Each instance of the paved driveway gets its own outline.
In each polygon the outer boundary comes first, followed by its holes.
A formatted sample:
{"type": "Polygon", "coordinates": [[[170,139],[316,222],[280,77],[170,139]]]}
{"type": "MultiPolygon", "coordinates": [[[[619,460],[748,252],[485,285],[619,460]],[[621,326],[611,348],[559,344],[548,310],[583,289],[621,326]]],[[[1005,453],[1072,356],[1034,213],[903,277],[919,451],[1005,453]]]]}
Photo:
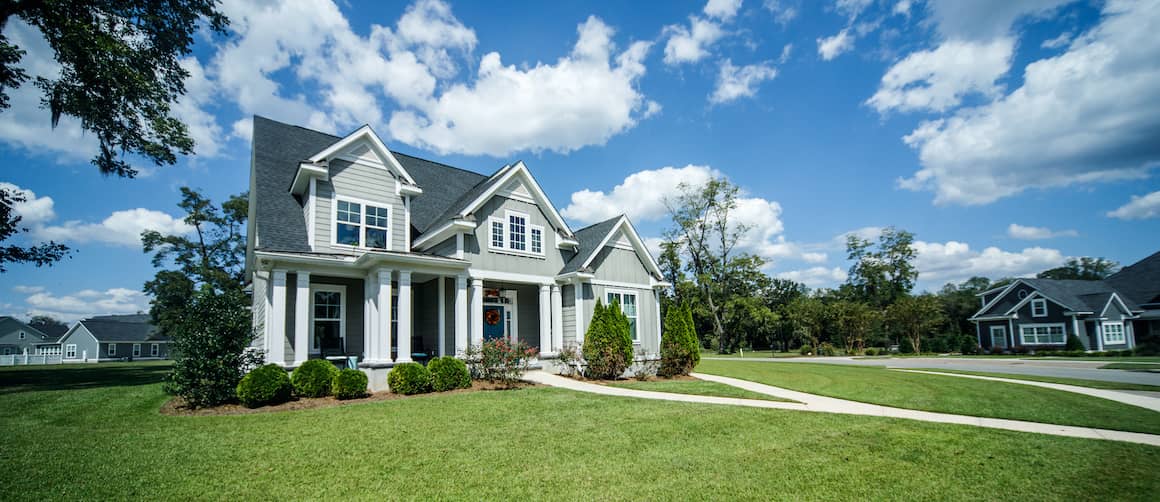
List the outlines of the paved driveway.
{"type": "Polygon", "coordinates": [[[1076,361],[1002,358],[988,359],[922,357],[908,358],[859,358],[837,357],[815,358],[747,358],[742,359],[732,358],[705,358],[738,361],[752,361],[786,363],[800,363],[804,362],[869,366],[882,366],[912,369],[939,369],[1033,375],[1049,377],[1070,378],[1139,384],[1155,385],[1160,386],[1160,373],[1117,370],[1103,370],[1097,368],[1112,361],[1076,361]]]}

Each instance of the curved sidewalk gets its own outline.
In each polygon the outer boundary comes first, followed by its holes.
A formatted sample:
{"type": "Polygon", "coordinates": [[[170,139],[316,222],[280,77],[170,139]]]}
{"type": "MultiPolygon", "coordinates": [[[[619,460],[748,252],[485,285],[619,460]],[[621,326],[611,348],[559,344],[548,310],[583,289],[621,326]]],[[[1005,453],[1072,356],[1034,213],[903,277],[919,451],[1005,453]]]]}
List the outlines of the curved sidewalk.
{"type": "Polygon", "coordinates": [[[895,371],[957,377],[1011,383],[1051,389],[1081,394],[1114,401],[1155,411],[1160,413],[1160,398],[1119,391],[1045,382],[998,377],[952,373],[946,373],[935,370],[918,370],[895,368],[888,368],[895,371]]]}
{"type": "Polygon", "coordinates": [[[637,390],[593,384],[540,371],[533,371],[525,374],[525,379],[536,383],[583,392],[613,396],[684,402],[732,405],[741,406],[910,419],[920,421],[966,425],[1022,432],[1028,432],[1078,438],[1114,440],[1156,446],[1160,446],[1160,435],[1149,434],[1001,419],[986,418],[895,408],[833,398],[789,390],[749,381],[714,375],[694,373],[694,377],[798,402],[791,403],[680,394],[637,390]]]}

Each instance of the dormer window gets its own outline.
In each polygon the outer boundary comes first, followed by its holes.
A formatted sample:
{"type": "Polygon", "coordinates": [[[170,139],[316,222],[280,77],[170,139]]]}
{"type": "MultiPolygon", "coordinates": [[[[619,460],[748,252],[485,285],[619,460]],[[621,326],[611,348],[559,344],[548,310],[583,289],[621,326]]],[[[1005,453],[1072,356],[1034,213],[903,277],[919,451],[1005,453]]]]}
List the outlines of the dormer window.
{"type": "Polygon", "coordinates": [[[338,199],[336,203],[335,220],[335,244],[340,245],[373,249],[389,249],[390,235],[389,208],[348,200],[338,199]]]}
{"type": "Polygon", "coordinates": [[[514,253],[542,256],[544,245],[544,228],[539,225],[531,225],[527,214],[513,211],[504,211],[504,218],[493,217],[489,219],[489,247],[494,250],[516,252],[514,253]]]}
{"type": "Polygon", "coordinates": [[[1040,299],[1033,299],[1031,302],[1032,317],[1046,317],[1048,314],[1046,300],[1040,299]]]}

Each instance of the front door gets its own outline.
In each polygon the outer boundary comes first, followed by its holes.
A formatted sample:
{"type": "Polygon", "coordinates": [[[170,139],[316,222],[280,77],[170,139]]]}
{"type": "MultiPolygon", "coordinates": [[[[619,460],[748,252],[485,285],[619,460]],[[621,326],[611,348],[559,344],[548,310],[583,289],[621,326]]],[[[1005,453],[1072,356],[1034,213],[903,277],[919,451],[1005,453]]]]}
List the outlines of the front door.
{"type": "Polygon", "coordinates": [[[499,305],[485,305],[483,309],[483,332],[484,340],[489,341],[504,338],[505,333],[504,324],[504,307],[499,305]]]}
{"type": "Polygon", "coordinates": [[[994,349],[1004,349],[1007,347],[1006,328],[1002,326],[990,326],[991,346],[994,349]]]}

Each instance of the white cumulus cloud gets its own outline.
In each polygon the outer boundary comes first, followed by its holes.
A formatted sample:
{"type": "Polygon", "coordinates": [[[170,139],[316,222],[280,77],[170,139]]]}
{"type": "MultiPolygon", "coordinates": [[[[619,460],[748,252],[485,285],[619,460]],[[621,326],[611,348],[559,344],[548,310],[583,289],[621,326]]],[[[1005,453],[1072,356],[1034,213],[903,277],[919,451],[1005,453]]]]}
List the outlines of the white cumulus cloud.
{"type": "Polygon", "coordinates": [[[790,280],[800,283],[812,288],[829,287],[834,287],[846,281],[848,275],[846,271],[839,267],[833,267],[829,268],[822,266],[818,266],[805,269],[786,271],[777,274],[778,278],[790,280]]]}
{"type": "Polygon", "coordinates": [[[1027,226],[1011,223],[1008,228],[1007,233],[1009,237],[1026,240],[1039,240],[1060,237],[1076,237],[1080,234],[1075,230],[1062,230],[1056,231],[1046,227],[1027,226]]]}
{"type": "Polygon", "coordinates": [[[777,76],[777,70],[770,61],[751,65],[734,66],[728,58],[721,63],[714,91],[709,98],[711,104],[724,104],[745,97],[751,97],[755,95],[758,87],[762,82],[771,80],[777,76]]]}
{"type": "Polygon", "coordinates": [[[1156,191],[1142,196],[1132,196],[1129,202],[1118,208],[1107,213],[1108,217],[1123,219],[1127,220],[1155,218],[1160,217],[1160,191],[1156,191]]]}
{"type": "Polygon", "coordinates": [[[664,49],[664,62],[668,65],[677,65],[685,63],[694,63],[708,56],[710,47],[723,37],[726,33],[720,24],[711,20],[691,16],[689,26],[679,25],[672,25],[665,27],[664,32],[669,36],[664,49]]]}
{"type": "Polygon", "coordinates": [[[736,15],[742,4],[742,0],[708,0],[702,11],[708,16],[724,20],[730,20],[736,15]]]}
{"type": "Polygon", "coordinates": [[[50,196],[39,197],[32,191],[7,182],[0,182],[0,188],[12,194],[24,198],[24,202],[17,202],[13,204],[13,212],[22,219],[18,226],[25,228],[38,226],[53,220],[56,216],[54,209],[54,201],[50,196]]]}
{"type": "Polygon", "coordinates": [[[85,222],[78,220],[71,220],[58,225],[47,225],[34,228],[32,234],[41,239],[63,242],[67,241],[80,243],[95,242],[133,247],[141,245],[141,233],[147,230],[155,230],[163,234],[185,235],[193,230],[180,218],[176,218],[164,212],[142,208],[126,210],[116,211],[99,222],[85,222]]]}
{"type": "Polygon", "coordinates": [[[824,37],[816,39],[817,45],[817,51],[819,56],[826,61],[832,60],[840,55],[853,49],[855,38],[850,32],[850,28],[844,28],[838,33],[829,37],[824,37]]]}
{"type": "Polygon", "coordinates": [[[669,166],[652,170],[644,170],[631,174],[608,192],[586,189],[571,194],[570,204],[561,210],[561,214],[571,220],[584,224],[599,222],[625,213],[632,221],[639,222],[658,220],[668,215],[665,201],[680,194],[678,186],[683,182],[691,186],[700,186],[712,178],[721,176],[721,173],[707,166],[689,165],[679,168],[669,166]]]}
{"type": "Polygon", "coordinates": [[[26,316],[49,315],[63,321],[68,322],[97,315],[120,314],[130,314],[148,311],[149,297],[140,291],[124,288],[112,288],[104,290],[83,290],[59,296],[40,287],[26,287],[31,294],[24,299],[25,306],[22,307],[26,316]]]}
{"type": "Polygon", "coordinates": [[[918,111],[923,110],[940,112],[959,105],[963,97],[973,92],[993,98],[1001,91],[995,81],[1008,71],[1014,51],[1014,39],[1000,38],[987,42],[976,42],[957,40],[944,42],[934,49],[912,53],[891,67],[883,77],[877,91],[866,103],[882,114],[892,110],[905,111],[918,111]]]}
{"type": "Polygon", "coordinates": [[[1039,247],[1026,248],[1018,252],[1007,251],[994,247],[988,247],[980,251],[973,250],[968,244],[952,240],[944,243],[915,241],[913,246],[916,251],[915,265],[919,272],[919,280],[928,284],[939,284],[947,282],[961,282],[973,276],[980,276],[992,278],[1030,276],[1047,269],[1061,265],[1067,258],[1058,250],[1039,247]]]}

